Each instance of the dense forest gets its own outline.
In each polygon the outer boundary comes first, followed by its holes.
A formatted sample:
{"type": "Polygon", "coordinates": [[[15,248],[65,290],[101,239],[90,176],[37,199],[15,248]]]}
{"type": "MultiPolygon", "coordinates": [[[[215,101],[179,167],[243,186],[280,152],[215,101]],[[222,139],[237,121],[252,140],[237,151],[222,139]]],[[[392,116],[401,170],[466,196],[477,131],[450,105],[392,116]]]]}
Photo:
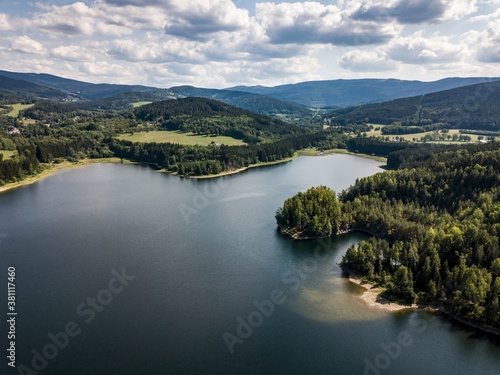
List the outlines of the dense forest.
{"type": "MultiPolygon", "coordinates": [[[[373,234],[372,238],[348,249],[343,260],[343,265],[362,274],[385,289],[388,296],[401,301],[444,305],[452,313],[469,321],[500,328],[500,173],[500,143],[494,142],[489,144],[460,147],[430,151],[415,161],[418,149],[401,150],[396,153],[398,169],[358,180],[354,185],[340,194],[340,216],[335,220],[348,230],[360,230],[373,234]]],[[[331,222],[331,214],[315,219],[314,211],[302,211],[300,207],[315,207],[319,198],[315,195],[308,195],[306,199],[291,198],[277,213],[278,224],[282,225],[284,212],[288,219],[299,215],[301,227],[308,228],[308,233],[322,238],[325,234],[321,225],[314,225],[314,221],[331,222]],[[298,202],[294,207],[290,211],[290,202],[298,202]]],[[[284,222],[300,230],[295,221],[284,222]]]]}
{"type": "Polygon", "coordinates": [[[276,213],[276,219],[281,232],[294,238],[307,238],[310,236],[315,238],[319,237],[323,238],[338,234],[343,229],[345,229],[345,225],[341,211],[341,203],[338,199],[334,191],[324,186],[320,186],[311,188],[304,193],[300,192],[292,198],[287,199],[284,203],[283,207],[278,209],[276,213]]]}
{"type": "Polygon", "coordinates": [[[399,128],[409,126],[413,127],[417,126],[419,130],[428,131],[436,130],[443,127],[462,129],[496,131],[500,130],[500,108],[498,104],[500,100],[500,82],[489,82],[418,96],[394,100],[388,102],[358,106],[334,111],[326,115],[332,124],[340,125],[370,123],[390,125],[397,125],[386,130],[386,134],[403,134],[404,130],[399,128]]]}
{"type": "Polygon", "coordinates": [[[158,90],[157,92],[153,91],[134,91],[118,93],[110,96],[89,101],[79,101],[70,103],[68,107],[74,110],[96,111],[107,112],[120,112],[133,109],[133,103],[142,102],[152,102],[166,99],[169,93],[165,90],[158,90]]]}
{"type": "Polygon", "coordinates": [[[369,154],[386,157],[390,154],[394,152],[409,148],[425,148],[413,143],[405,142],[388,142],[378,139],[370,137],[364,137],[358,136],[350,139],[346,142],[346,146],[349,151],[357,153],[369,154]]]}
{"type": "MultiPolygon", "coordinates": [[[[96,107],[37,99],[33,106],[20,110],[19,115],[8,116],[10,103],[33,103],[32,97],[21,90],[38,89],[44,95],[57,95],[64,100],[70,100],[51,90],[4,78],[0,96],[0,180],[0,185],[21,180],[40,171],[48,164],[92,158],[119,157],[150,164],[184,176],[206,175],[239,169],[253,164],[283,160],[302,148],[315,147],[319,149],[346,148],[350,151],[387,157],[389,171],[361,180],[338,196],[326,187],[313,188],[286,201],[276,214],[277,221],[284,232],[296,237],[325,237],[351,230],[362,230],[374,235],[372,239],[348,250],[343,263],[386,289],[386,293],[396,299],[442,304],[455,314],[482,324],[500,327],[500,186],[500,147],[498,142],[460,147],[439,145],[434,146],[404,142],[391,142],[362,136],[368,127],[366,112],[356,121],[355,113],[365,107],[338,113],[334,120],[342,126],[321,130],[316,127],[302,127],[250,112],[210,99],[196,98],[162,101],[116,113],[96,111],[96,107]],[[197,146],[166,143],[135,143],[117,140],[117,134],[154,130],[179,130],[202,135],[224,135],[247,141],[246,146],[197,146]],[[344,114],[352,119],[342,122],[344,114]]],[[[463,89],[440,98],[432,93],[418,98],[418,106],[412,97],[392,108],[379,107],[387,120],[397,111],[397,124],[385,131],[403,135],[405,126],[418,131],[442,127],[442,110],[451,115],[447,119],[467,119],[469,131],[480,132],[487,138],[497,133],[497,122],[484,122],[498,117],[498,84],[491,83],[463,89]],[[464,102],[464,93],[476,93],[480,89],[487,90],[474,97],[484,106],[484,111],[449,112],[459,98],[464,102]]],[[[120,89],[113,101],[118,108],[128,101],[144,97],[119,92],[126,89],[104,85],[100,93],[120,89]]]]}

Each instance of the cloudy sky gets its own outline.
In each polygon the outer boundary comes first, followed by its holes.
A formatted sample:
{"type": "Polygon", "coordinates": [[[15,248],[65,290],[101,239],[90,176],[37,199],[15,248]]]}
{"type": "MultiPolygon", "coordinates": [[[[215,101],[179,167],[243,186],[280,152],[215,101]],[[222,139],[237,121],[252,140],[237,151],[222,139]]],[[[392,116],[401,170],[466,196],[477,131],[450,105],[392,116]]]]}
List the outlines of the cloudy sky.
{"type": "Polygon", "coordinates": [[[0,69],[24,72],[43,72],[93,82],[133,83],[164,87],[187,84],[203,87],[226,87],[241,84],[251,85],[260,84],[268,86],[301,81],[346,78],[386,77],[429,81],[451,76],[500,76],[500,0],[353,0],[265,2],[254,0],[54,0],[37,1],[0,0],[0,69]]]}

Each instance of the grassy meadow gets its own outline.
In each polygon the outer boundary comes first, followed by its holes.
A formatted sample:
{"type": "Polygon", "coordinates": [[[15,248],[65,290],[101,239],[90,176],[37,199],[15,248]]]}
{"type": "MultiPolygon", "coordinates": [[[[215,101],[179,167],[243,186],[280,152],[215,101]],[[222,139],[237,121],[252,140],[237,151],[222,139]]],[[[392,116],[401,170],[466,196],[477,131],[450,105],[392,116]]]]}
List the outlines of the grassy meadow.
{"type": "Polygon", "coordinates": [[[14,156],[17,156],[17,152],[16,150],[10,151],[12,150],[0,150],[0,154],[4,154],[3,155],[4,160],[9,159],[14,156]]]}
{"type": "Polygon", "coordinates": [[[246,143],[240,140],[224,136],[211,136],[199,135],[189,132],[182,132],[177,130],[175,131],[159,131],[139,132],[132,134],[124,134],[117,136],[118,139],[123,140],[127,140],[132,142],[151,143],[149,142],[164,143],[170,143],[186,145],[196,145],[207,146],[214,142],[218,144],[223,144],[229,146],[238,145],[246,145],[246,143]]]}
{"type": "Polygon", "coordinates": [[[12,104],[8,106],[12,107],[12,110],[5,115],[12,117],[16,117],[18,116],[20,111],[27,109],[33,106],[35,104],[23,104],[17,103],[19,104],[12,104]]]}

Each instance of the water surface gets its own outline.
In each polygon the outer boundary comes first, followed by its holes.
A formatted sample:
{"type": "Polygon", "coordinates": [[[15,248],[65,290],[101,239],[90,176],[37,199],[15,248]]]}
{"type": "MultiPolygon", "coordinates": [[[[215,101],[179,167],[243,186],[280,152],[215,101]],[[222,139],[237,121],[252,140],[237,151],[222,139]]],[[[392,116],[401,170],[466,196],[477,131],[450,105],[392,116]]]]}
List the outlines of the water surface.
{"type": "MultiPolygon", "coordinates": [[[[185,179],[154,171],[146,167],[127,165],[93,165],[80,169],[62,171],[37,183],[0,195],[0,222],[1,290],[6,290],[6,267],[13,264],[17,269],[17,363],[31,368],[33,350],[41,352],[50,341],[48,334],[62,332],[68,322],[75,322],[80,330],[54,358],[49,360],[41,373],[58,375],[145,374],[498,374],[500,369],[500,347],[490,338],[459,327],[440,317],[424,312],[391,313],[367,307],[359,297],[363,290],[343,279],[337,265],[348,246],[367,237],[362,234],[345,235],[328,241],[299,242],[284,238],[276,231],[274,213],[285,199],[312,186],[326,185],[340,193],[358,178],[380,172],[379,162],[346,155],[320,157],[302,157],[285,164],[249,170],[240,174],[212,180],[185,179]],[[132,279],[118,294],[108,292],[113,269],[120,273],[124,270],[132,279]],[[271,298],[272,292],[282,297],[263,315],[256,306],[271,298]],[[237,328],[242,320],[247,322],[253,318],[252,331],[237,328]],[[91,308],[89,301],[97,297],[107,304],[91,308]],[[223,337],[236,337],[238,342],[228,344],[223,337]]],[[[5,311],[5,295],[3,291],[1,311],[5,311]]],[[[6,334],[3,324],[1,335],[4,345],[6,334]]],[[[3,358],[2,367],[8,370],[3,358]]]]}

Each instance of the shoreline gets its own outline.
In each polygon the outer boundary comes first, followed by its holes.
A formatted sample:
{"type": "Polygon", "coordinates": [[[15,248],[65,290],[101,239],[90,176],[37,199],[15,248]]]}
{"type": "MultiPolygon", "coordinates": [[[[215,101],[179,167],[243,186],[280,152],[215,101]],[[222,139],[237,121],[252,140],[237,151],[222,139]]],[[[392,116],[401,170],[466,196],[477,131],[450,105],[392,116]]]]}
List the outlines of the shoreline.
{"type": "MultiPolygon", "coordinates": [[[[44,169],[39,173],[35,175],[31,175],[20,181],[5,184],[4,186],[0,186],[0,193],[1,193],[32,184],[52,175],[57,172],[63,170],[84,167],[91,164],[134,164],[138,165],[141,164],[150,165],[146,163],[136,162],[116,157],[110,158],[84,159],[77,162],[71,162],[67,161],[57,164],[42,164],[44,169]]],[[[388,159],[365,154],[353,153],[343,149],[339,149],[325,150],[321,155],[318,150],[310,149],[303,149],[295,152],[294,156],[281,160],[263,163],[251,164],[249,166],[229,171],[225,171],[215,175],[195,176],[184,176],[161,169],[159,171],[163,173],[167,173],[175,176],[196,179],[208,179],[221,177],[236,174],[254,168],[264,167],[274,165],[290,162],[296,158],[303,156],[323,156],[335,154],[339,154],[350,155],[384,162],[388,159]]]]}
{"type": "Polygon", "coordinates": [[[443,306],[438,305],[412,304],[400,304],[389,300],[380,296],[381,289],[368,282],[363,281],[359,274],[348,268],[339,264],[341,268],[347,275],[348,281],[357,285],[365,290],[360,297],[371,308],[376,308],[385,310],[389,312],[396,312],[406,310],[424,310],[436,313],[441,313],[447,316],[456,323],[458,323],[470,329],[475,329],[485,333],[500,336],[500,329],[494,328],[496,327],[485,326],[478,323],[468,321],[463,318],[452,313],[443,306]]]}
{"type": "MultiPolygon", "coordinates": [[[[335,237],[346,234],[357,232],[361,232],[367,234],[371,236],[376,237],[374,233],[364,229],[353,228],[345,230],[340,230],[338,233],[323,237],[319,236],[305,236],[300,233],[294,231],[283,227],[279,224],[277,224],[277,228],[281,234],[285,237],[290,238],[294,240],[300,241],[305,240],[305,241],[312,240],[319,240],[327,238],[335,237]]],[[[353,270],[349,271],[354,274],[353,270]]]]}
{"type": "Polygon", "coordinates": [[[251,164],[246,167],[243,167],[238,169],[227,171],[222,172],[218,174],[205,175],[201,176],[184,176],[180,175],[180,177],[183,177],[195,179],[208,179],[221,177],[238,173],[254,168],[264,167],[274,165],[290,162],[291,161],[301,155],[293,155],[295,156],[284,159],[272,162],[259,163],[255,164],[251,164]]]}
{"type": "Polygon", "coordinates": [[[229,171],[225,171],[218,174],[207,175],[201,176],[180,176],[183,177],[195,179],[205,179],[216,178],[229,175],[235,174],[254,168],[262,167],[284,163],[286,163],[295,159],[302,156],[314,157],[318,157],[330,155],[349,155],[354,156],[361,157],[373,160],[383,163],[387,163],[387,158],[371,155],[351,152],[345,149],[332,149],[323,151],[322,153],[316,149],[312,148],[304,148],[306,149],[299,150],[295,152],[294,156],[284,159],[272,162],[259,163],[255,164],[250,164],[249,166],[229,171]]]}
{"type": "Polygon", "coordinates": [[[359,274],[344,266],[339,265],[343,271],[347,274],[348,281],[357,285],[365,290],[360,298],[371,307],[382,309],[392,312],[400,311],[410,309],[427,309],[433,311],[438,311],[438,309],[431,306],[420,305],[416,304],[400,304],[389,300],[379,295],[383,290],[368,282],[362,280],[359,274]]]}

